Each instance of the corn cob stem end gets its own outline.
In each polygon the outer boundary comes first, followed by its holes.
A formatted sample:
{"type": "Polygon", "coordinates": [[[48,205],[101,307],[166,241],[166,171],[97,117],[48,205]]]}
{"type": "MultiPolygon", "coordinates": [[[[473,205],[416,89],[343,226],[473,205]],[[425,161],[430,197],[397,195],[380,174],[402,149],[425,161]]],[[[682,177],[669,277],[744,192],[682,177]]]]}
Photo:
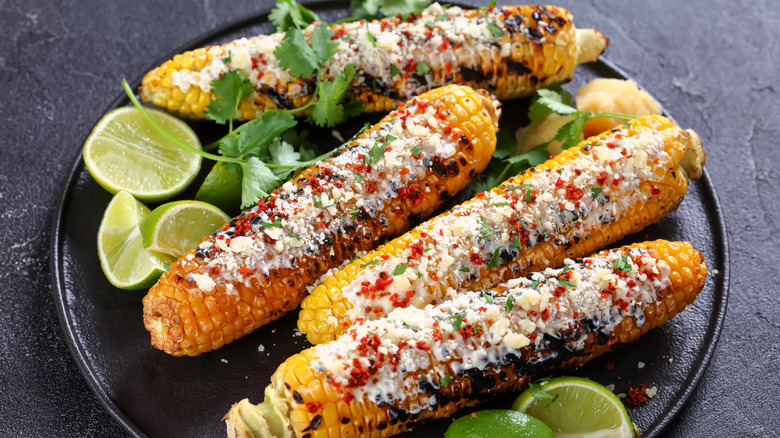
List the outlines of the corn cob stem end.
{"type": "Polygon", "coordinates": [[[699,179],[703,173],[703,167],[706,162],[706,155],[703,148],[701,140],[697,133],[690,129],[685,131],[688,136],[687,147],[681,165],[682,168],[688,177],[694,179],[699,179]]]}
{"type": "Polygon", "coordinates": [[[266,390],[266,396],[264,402],[254,406],[248,399],[244,399],[232,406],[230,411],[225,417],[228,438],[285,438],[292,437],[289,421],[286,414],[286,405],[272,393],[271,385],[266,390]]]}
{"type": "Polygon", "coordinates": [[[576,37],[578,50],[577,63],[580,64],[596,61],[601,54],[606,48],[609,43],[609,39],[602,33],[595,29],[576,29],[576,37]]]}

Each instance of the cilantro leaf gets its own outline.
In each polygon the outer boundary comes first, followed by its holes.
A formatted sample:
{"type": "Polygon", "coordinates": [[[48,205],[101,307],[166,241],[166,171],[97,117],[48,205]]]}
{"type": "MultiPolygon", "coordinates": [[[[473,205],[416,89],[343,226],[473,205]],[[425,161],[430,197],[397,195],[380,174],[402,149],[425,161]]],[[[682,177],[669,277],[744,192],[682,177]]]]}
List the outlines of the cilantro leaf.
{"type": "Polygon", "coordinates": [[[570,95],[559,88],[558,89],[550,88],[542,88],[536,92],[538,97],[534,99],[534,103],[547,108],[553,113],[564,115],[576,113],[579,111],[575,108],[570,106],[568,100],[570,100],[570,95]]]}
{"type": "Polygon", "coordinates": [[[490,269],[495,267],[498,266],[500,255],[500,248],[496,248],[490,260],[487,268],[490,269]]]}
{"type": "Polygon", "coordinates": [[[461,327],[463,320],[463,316],[461,315],[453,315],[455,316],[450,316],[450,319],[454,319],[455,320],[452,324],[453,329],[457,331],[461,327]]]}
{"type": "Polygon", "coordinates": [[[289,71],[291,75],[298,78],[302,78],[312,76],[313,72],[319,68],[318,56],[307,42],[302,32],[296,28],[291,28],[286,31],[282,42],[274,51],[274,55],[277,59],[281,68],[289,71]]]}
{"type": "Polygon", "coordinates": [[[314,29],[310,38],[312,51],[316,57],[318,67],[322,65],[335,54],[335,50],[339,43],[330,39],[334,36],[334,32],[328,27],[324,25],[320,25],[314,29]]]}
{"type": "Polygon", "coordinates": [[[403,263],[396,266],[394,272],[394,276],[402,275],[406,270],[407,268],[407,263],[403,263]]]}
{"type": "Polygon", "coordinates": [[[291,28],[302,28],[315,21],[323,22],[314,12],[299,4],[294,0],[277,0],[276,5],[269,14],[269,19],[276,27],[276,32],[284,32],[291,28]]]}
{"type": "Polygon", "coordinates": [[[412,13],[416,14],[421,12],[426,7],[431,4],[431,0],[384,0],[380,2],[379,11],[386,17],[391,17],[401,13],[402,15],[406,15],[412,13]]]}
{"type": "Polygon", "coordinates": [[[592,199],[596,199],[603,190],[603,188],[597,188],[593,187],[595,188],[591,188],[592,195],[592,199]]]}
{"type": "Polygon", "coordinates": [[[526,152],[509,158],[506,161],[513,164],[518,164],[525,167],[521,171],[542,163],[547,160],[550,156],[546,149],[546,144],[538,146],[526,152]]]}
{"type": "Polygon", "coordinates": [[[211,81],[212,91],[215,97],[208,105],[204,115],[220,124],[224,124],[229,121],[235,118],[239,104],[244,98],[249,96],[252,92],[252,87],[251,83],[242,72],[234,70],[229,70],[216,79],[211,81]]]}
{"type": "Polygon", "coordinates": [[[279,185],[280,181],[277,177],[259,158],[251,156],[245,162],[241,163],[243,173],[242,186],[241,207],[245,208],[255,203],[260,198],[265,197],[279,185]]]}
{"type": "Polygon", "coordinates": [[[558,395],[553,396],[541,389],[541,385],[537,382],[529,382],[529,388],[533,396],[536,400],[543,401],[547,400],[548,401],[545,406],[547,407],[553,402],[557,399],[558,395]]]}
{"type": "Polygon", "coordinates": [[[513,154],[513,152],[517,146],[517,141],[513,132],[509,129],[499,129],[499,130],[496,136],[497,139],[496,148],[493,155],[496,158],[503,159],[513,154]]]}
{"type": "Polygon", "coordinates": [[[491,295],[484,292],[483,291],[482,296],[485,300],[487,303],[492,304],[494,301],[494,297],[491,295]]]}
{"type": "Polygon", "coordinates": [[[238,149],[239,155],[233,155],[238,157],[249,156],[255,156],[263,160],[267,155],[267,150],[272,141],[289,129],[297,125],[297,122],[289,112],[276,110],[264,111],[261,116],[243,125],[240,132],[238,140],[238,149]]]}
{"type": "Polygon", "coordinates": [[[331,81],[320,81],[318,85],[317,100],[313,105],[312,111],[309,118],[318,126],[326,126],[331,127],[345,119],[345,108],[340,103],[355,75],[355,68],[352,64],[348,64],[344,71],[331,81]]]}
{"type": "Polygon", "coordinates": [[[562,142],[561,147],[563,149],[568,149],[576,145],[581,141],[580,138],[585,122],[591,118],[587,115],[592,113],[586,113],[564,124],[558,131],[554,139],[562,142]]]}
{"type": "Polygon", "coordinates": [[[624,273],[631,272],[632,266],[626,254],[621,254],[619,258],[614,261],[613,265],[613,269],[620,271],[624,273]]]}
{"type": "Polygon", "coordinates": [[[488,27],[492,35],[497,38],[503,36],[504,32],[493,23],[489,21],[488,26],[488,27]]]}
{"type": "Polygon", "coordinates": [[[449,385],[453,379],[453,376],[451,376],[447,375],[440,378],[440,382],[441,386],[445,387],[449,386],[449,385]]]}
{"type": "Polygon", "coordinates": [[[565,287],[576,288],[576,285],[568,281],[562,279],[558,279],[558,283],[563,286],[565,287]]]}
{"type": "Polygon", "coordinates": [[[510,312],[512,309],[514,305],[514,295],[509,295],[507,298],[504,308],[507,312],[510,312]]]}

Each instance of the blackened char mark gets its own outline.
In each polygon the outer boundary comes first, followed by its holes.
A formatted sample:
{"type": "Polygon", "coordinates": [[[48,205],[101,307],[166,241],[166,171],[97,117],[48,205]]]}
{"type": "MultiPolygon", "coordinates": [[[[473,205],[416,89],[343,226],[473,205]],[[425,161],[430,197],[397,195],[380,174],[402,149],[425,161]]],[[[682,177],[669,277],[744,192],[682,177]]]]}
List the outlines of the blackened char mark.
{"type": "Polygon", "coordinates": [[[460,67],[460,72],[462,76],[465,81],[471,81],[481,83],[491,79],[494,73],[490,72],[484,72],[477,66],[472,68],[464,66],[460,67]]]}
{"type": "Polygon", "coordinates": [[[524,61],[517,62],[511,59],[506,59],[507,67],[507,71],[510,73],[514,72],[520,75],[524,75],[532,72],[532,70],[527,66],[527,62],[523,60],[524,61]]]}
{"type": "Polygon", "coordinates": [[[264,87],[262,91],[280,108],[290,109],[294,109],[294,103],[286,98],[286,96],[279,93],[274,89],[270,87],[264,87]]]}

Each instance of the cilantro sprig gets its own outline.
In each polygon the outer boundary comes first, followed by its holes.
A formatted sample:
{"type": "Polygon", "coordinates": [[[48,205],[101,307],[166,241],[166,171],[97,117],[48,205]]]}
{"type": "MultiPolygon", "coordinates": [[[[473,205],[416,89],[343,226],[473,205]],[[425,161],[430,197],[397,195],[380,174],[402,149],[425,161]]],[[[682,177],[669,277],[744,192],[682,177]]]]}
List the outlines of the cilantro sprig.
{"type": "Polygon", "coordinates": [[[548,393],[541,388],[541,383],[551,379],[548,377],[537,380],[537,381],[529,383],[529,388],[533,397],[537,400],[542,401],[547,401],[544,407],[549,407],[558,397],[558,393],[554,396],[548,393]]]}
{"type": "Polygon", "coordinates": [[[477,183],[476,189],[482,191],[491,189],[509,177],[536,165],[540,164],[550,158],[550,153],[546,150],[552,141],[560,141],[562,149],[568,149],[579,144],[582,131],[586,122],[596,118],[607,117],[630,121],[637,118],[629,115],[605,112],[599,113],[580,111],[571,105],[572,96],[559,85],[554,85],[546,88],[539,89],[534,97],[528,110],[529,124],[525,131],[523,138],[518,142],[509,130],[500,130],[497,137],[497,145],[494,157],[481,181],[477,183]],[[554,138],[525,152],[521,153],[533,128],[550,114],[557,114],[573,117],[569,121],[560,127],[554,138]]]}

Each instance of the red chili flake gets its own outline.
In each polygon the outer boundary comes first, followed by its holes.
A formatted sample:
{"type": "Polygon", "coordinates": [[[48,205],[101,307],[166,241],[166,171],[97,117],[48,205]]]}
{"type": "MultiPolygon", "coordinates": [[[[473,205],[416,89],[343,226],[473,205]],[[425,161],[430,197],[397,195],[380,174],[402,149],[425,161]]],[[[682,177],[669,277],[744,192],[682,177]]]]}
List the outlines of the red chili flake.
{"type": "Polygon", "coordinates": [[[452,71],[453,69],[453,65],[452,63],[448,61],[445,65],[446,70],[448,73],[452,71]]]}
{"type": "Polygon", "coordinates": [[[532,310],[528,312],[529,317],[530,316],[535,316],[539,314],[534,310],[532,310]]]}
{"type": "Polygon", "coordinates": [[[566,288],[563,286],[559,286],[554,290],[553,294],[555,297],[559,297],[566,292],[566,288]]]}
{"type": "Polygon", "coordinates": [[[322,403],[318,401],[314,401],[316,402],[307,402],[305,405],[309,413],[317,413],[321,411],[322,409],[322,403]]]}
{"type": "Polygon", "coordinates": [[[566,198],[573,201],[576,201],[580,199],[584,196],[584,192],[582,189],[575,187],[573,183],[566,184],[566,198]]]}
{"type": "Polygon", "coordinates": [[[616,186],[625,179],[625,177],[621,175],[620,177],[613,179],[613,182],[612,180],[611,185],[616,186]]]}
{"type": "Polygon", "coordinates": [[[429,351],[431,349],[428,345],[421,341],[418,341],[415,345],[417,348],[425,351],[429,351]]]}
{"type": "Polygon", "coordinates": [[[215,267],[213,267],[210,269],[210,273],[213,275],[218,275],[220,271],[219,268],[215,267]]]}
{"type": "Polygon", "coordinates": [[[432,281],[438,281],[438,275],[436,273],[432,273],[429,275],[432,281]]]}
{"type": "Polygon", "coordinates": [[[604,171],[600,173],[596,180],[599,185],[603,185],[606,181],[608,179],[608,175],[606,171],[604,171]]]}
{"type": "Polygon", "coordinates": [[[470,260],[473,264],[478,265],[484,264],[483,263],[483,261],[481,257],[478,253],[471,253],[470,256],[470,260]]]}
{"type": "Polygon", "coordinates": [[[616,287],[612,284],[608,284],[610,285],[606,288],[601,290],[601,297],[604,299],[608,298],[616,293],[616,287]]]}
{"type": "Polygon", "coordinates": [[[609,370],[613,370],[615,365],[614,361],[608,361],[606,364],[606,368],[609,370]]]}
{"type": "Polygon", "coordinates": [[[638,388],[630,387],[628,391],[628,396],[626,400],[628,404],[635,406],[640,406],[648,401],[646,394],[646,384],[642,383],[638,388]]]}
{"type": "Polygon", "coordinates": [[[609,142],[605,144],[607,145],[606,146],[610,149],[614,149],[618,146],[612,143],[613,142],[609,142]]]}
{"type": "Polygon", "coordinates": [[[549,308],[545,308],[542,312],[541,316],[543,320],[543,321],[547,321],[549,318],[549,308]]]}
{"type": "Polygon", "coordinates": [[[651,194],[656,195],[660,194],[661,192],[661,190],[654,185],[651,185],[651,194]]]}
{"type": "Polygon", "coordinates": [[[403,168],[400,172],[401,175],[405,175],[409,173],[409,169],[407,168],[403,168]]]}
{"type": "Polygon", "coordinates": [[[554,185],[554,186],[556,189],[560,189],[564,184],[564,182],[560,176],[556,181],[554,185]]]}
{"type": "Polygon", "coordinates": [[[577,168],[578,169],[574,169],[575,174],[578,176],[580,176],[582,172],[581,170],[577,168]]]}
{"type": "Polygon", "coordinates": [[[632,288],[636,287],[636,284],[634,280],[630,280],[627,282],[627,286],[631,288],[632,288]]]}
{"type": "Polygon", "coordinates": [[[381,22],[380,31],[385,31],[385,30],[389,23],[389,22],[384,20],[381,22]]]}
{"type": "Polygon", "coordinates": [[[250,272],[250,270],[247,266],[243,266],[239,269],[241,273],[245,273],[245,274],[250,272]]]}
{"type": "Polygon", "coordinates": [[[441,333],[437,330],[433,332],[432,337],[436,340],[440,342],[444,341],[443,340],[443,337],[441,333]]]}

